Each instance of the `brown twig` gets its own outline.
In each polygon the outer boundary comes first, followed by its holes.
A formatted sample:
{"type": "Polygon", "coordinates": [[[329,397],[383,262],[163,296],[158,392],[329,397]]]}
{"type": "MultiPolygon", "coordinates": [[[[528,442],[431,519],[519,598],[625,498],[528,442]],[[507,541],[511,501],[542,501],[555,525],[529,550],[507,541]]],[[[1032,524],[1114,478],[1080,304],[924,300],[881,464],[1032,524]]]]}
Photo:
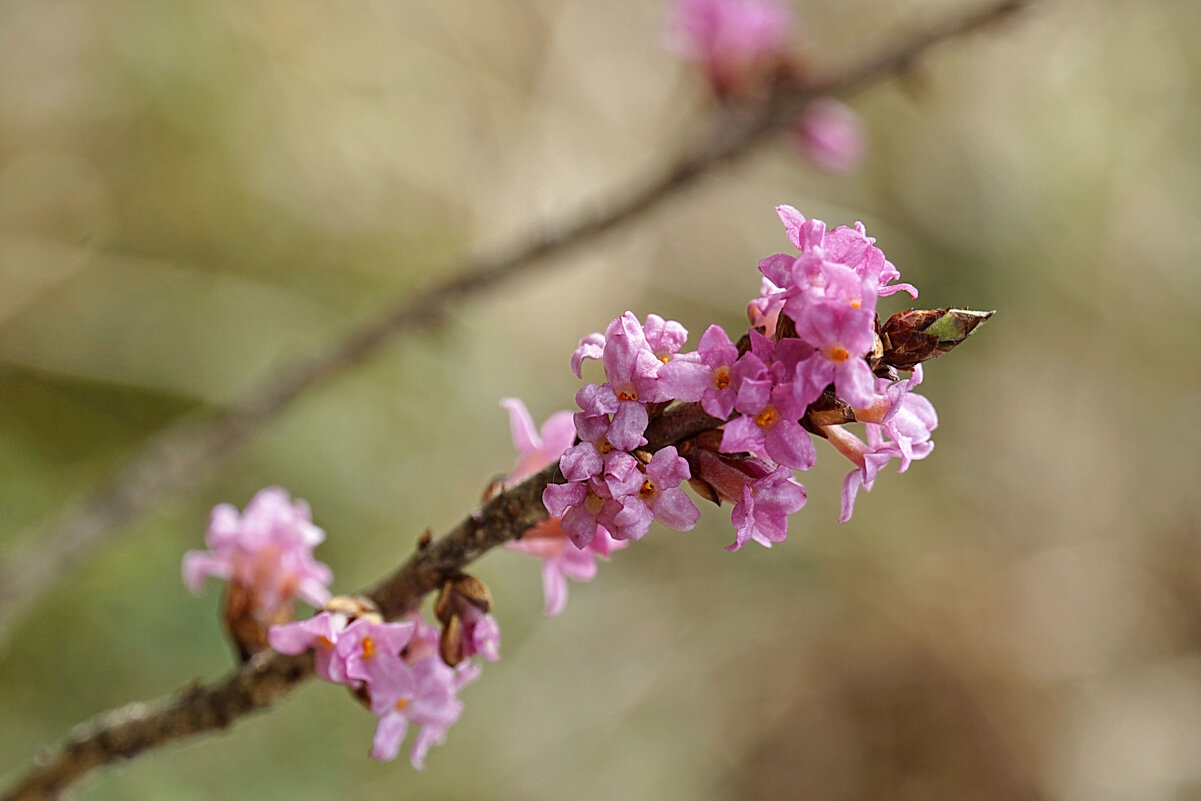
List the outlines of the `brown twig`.
{"type": "Polygon", "coordinates": [[[959,17],[921,29],[900,43],[848,65],[823,72],[810,69],[792,83],[778,88],[765,106],[750,115],[721,114],[705,141],[659,175],[613,203],[589,204],[562,223],[547,225],[542,231],[495,255],[468,259],[438,272],[453,276],[395,304],[389,311],[359,328],[319,356],[272,375],[250,391],[244,399],[211,419],[183,423],[162,433],[93,492],[17,538],[26,547],[13,553],[0,568],[0,644],[22,609],[27,608],[116,529],[152,507],[159,500],[199,476],[266,425],[308,389],[350,369],[402,333],[435,323],[454,303],[533,269],[556,255],[582,245],[643,214],[690,185],[712,167],[738,159],[788,123],[802,104],[819,95],[846,93],[905,68],[934,44],[989,25],[1029,4],[1032,0],[999,0],[959,17]]]}
{"type": "MultiPolygon", "coordinates": [[[[535,263],[595,237],[640,214],[692,182],[711,166],[740,156],[783,124],[807,98],[851,89],[906,65],[934,43],[984,26],[1026,5],[1031,0],[1004,0],[916,34],[903,43],[836,72],[781,89],[760,112],[747,119],[729,118],[707,144],[647,185],[604,211],[586,214],[498,257],[470,261],[451,279],[429,289],[356,332],[323,355],[267,383],[219,418],[167,432],[79,507],[43,529],[41,545],[10,564],[0,579],[0,625],[12,619],[15,599],[34,597],[105,535],[243,441],[307,389],[357,363],[400,332],[434,321],[452,301],[531,268],[535,263]]],[[[312,674],[311,659],[264,652],[225,678],[209,686],[197,685],[155,702],[134,704],[104,714],[78,727],[63,746],[42,758],[0,801],[54,798],[93,769],[190,735],[225,728],[242,715],[271,705],[312,674]]],[[[559,467],[555,464],[516,486],[497,495],[444,536],[417,549],[404,565],[368,593],[389,618],[417,606],[422,597],[487,551],[521,534],[546,516],[540,495],[559,467]]],[[[649,450],[659,449],[712,426],[716,422],[690,403],[664,413],[648,430],[649,450]]]]}

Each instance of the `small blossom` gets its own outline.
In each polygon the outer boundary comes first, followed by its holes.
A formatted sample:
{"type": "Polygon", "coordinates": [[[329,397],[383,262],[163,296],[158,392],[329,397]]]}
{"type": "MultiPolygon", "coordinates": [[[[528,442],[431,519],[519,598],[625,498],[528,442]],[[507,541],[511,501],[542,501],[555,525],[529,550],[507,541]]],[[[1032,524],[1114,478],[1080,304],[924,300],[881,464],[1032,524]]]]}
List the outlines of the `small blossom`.
{"type": "Polygon", "coordinates": [[[744,451],[764,455],[782,465],[803,470],[809,469],[816,462],[816,452],[809,436],[798,422],[805,410],[795,403],[790,387],[778,386],[771,389],[766,401],[757,394],[744,403],[741,391],[737,410],[744,414],[725,424],[721,449],[729,453],[744,451]]]}
{"type": "Polygon", "coordinates": [[[328,587],[333,575],[327,566],[313,559],[312,548],[324,539],[324,531],[312,524],[308,505],[298,500],[294,502],[282,488],[268,488],[257,493],[240,516],[232,505],[222,504],[214,508],[206,536],[209,551],[190,551],[184,556],[182,568],[184,582],[192,592],[199,593],[207,575],[235,583],[253,598],[256,614],[264,621],[273,620],[298,597],[315,606],[322,606],[330,597],[328,587]]]}
{"type": "Polygon", "coordinates": [[[608,559],[612,552],[625,547],[629,543],[613,539],[604,527],[598,527],[592,540],[581,549],[571,542],[563,531],[559,519],[553,518],[528,531],[519,539],[506,544],[508,548],[541,558],[546,617],[555,617],[563,611],[568,599],[567,577],[579,581],[591,581],[597,573],[597,559],[608,559]]]}
{"type": "Polygon", "coordinates": [[[673,41],[683,56],[700,64],[715,94],[724,96],[738,92],[766,76],[785,59],[790,16],[786,8],[774,0],[678,0],[675,7],[673,41]]]}
{"type": "Polygon", "coordinates": [[[679,486],[691,476],[687,461],[679,456],[675,446],[670,446],[657,451],[646,466],[643,480],[638,490],[638,496],[659,522],[677,531],[690,531],[699,519],[699,511],[679,486]]]}
{"type": "Polygon", "coordinates": [[[928,399],[909,390],[922,381],[921,365],[917,365],[910,380],[890,384],[885,379],[877,379],[880,394],[891,406],[881,423],[865,423],[866,443],[840,426],[825,427],[829,442],[857,466],[844,478],[840,522],[847,522],[851,517],[859,489],[871,490],[879,470],[895,457],[901,462],[898,472],[905,472],[913,460],[925,458],[932,452],[934,444],[930,439],[931,433],[938,423],[937,414],[928,399]]]}
{"type": "Polygon", "coordinates": [[[540,429],[536,429],[529,412],[519,398],[506,398],[501,400],[500,405],[509,411],[513,443],[519,454],[518,462],[505,480],[505,486],[512,486],[538,472],[558,459],[573,442],[575,437],[575,427],[572,412],[564,411],[553,414],[545,421],[540,429]]]}
{"type": "Polygon", "coordinates": [[[377,621],[364,617],[355,620],[340,633],[335,644],[335,658],[342,662],[341,674],[351,681],[362,681],[371,686],[386,676],[390,679],[396,674],[403,674],[399,681],[412,685],[411,676],[400,655],[412,638],[415,630],[415,624],[409,621],[392,623],[377,621]]]}
{"type": "Polygon", "coordinates": [[[413,768],[423,771],[429,748],[444,741],[446,730],[459,718],[463,704],[457,699],[458,691],[478,677],[479,667],[465,663],[456,668],[449,667],[438,656],[439,631],[415,617],[416,626],[412,642],[406,656],[411,672],[412,684],[398,677],[380,680],[370,686],[371,709],[379,718],[371,752],[373,758],[386,761],[395,758],[411,722],[422,727],[414,743],[410,758],[413,768]]]}
{"type": "Polygon", "coordinates": [[[343,684],[348,682],[344,661],[337,652],[337,644],[348,623],[348,615],[338,612],[324,611],[306,620],[271,626],[268,636],[268,641],[272,649],[283,654],[294,655],[302,653],[311,648],[314,652],[315,671],[319,677],[326,681],[343,684]]]}
{"type": "MultiPolygon", "coordinates": [[[[605,437],[609,422],[607,417],[582,420],[581,430],[591,432],[590,441],[569,448],[577,430],[570,411],[553,414],[542,426],[540,436],[535,434],[532,419],[520,400],[511,398],[501,402],[510,411],[514,445],[520,453],[518,464],[504,481],[508,487],[561,457],[561,471],[571,481],[584,481],[603,472],[603,460],[594,441],[609,447],[605,437]]],[[[571,542],[562,528],[561,517],[552,517],[528,531],[519,539],[505,543],[508,549],[541,558],[546,617],[555,617],[563,611],[568,599],[567,578],[589,582],[597,573],[597,559],[608,559],[612,552],[625,547],[627,543],[613,539],[603,527],[597,525],[592,539],[582,548],[571,542]]],[[[476,649],[485,652],[493,649],[486,642],[476,649]]]]}
{"type": "Polygon", "coordinates": [[[784,542],[787,534],[788,516],[800,510],[808,500],[805,488],[793,480],[792,470],[781,466],[769,474],[744,484],[742,497],[733,509],[731,518],[736,530],[736,539],[726,550],[736,551],[752,540],[770,548],[773,543],[784,542]]]}
{"type": "Polygon", "coordinates": [[[659,361],[665,364],[671,361],[672,357],[677,354],[687,340],[688,332],[680,322],[666,320],[660,316],[652,313],[647,316],[643,326],[643,330],[648,346],[659,361]]]}
{"type": "Polygon", "coordinates": [[[702,335],[694,359],[676,358],[664,365],[659,374],[661,384],[673,398],[687,402],[700,401],[705,412],[724,421],[731,414],[737,395],[737,386],[733,379],[732,370],[739,357],[738,349],[730,340],[728,335],[720,326],[712,325],[702,335]]]}
{"type": "Polygon", "coordinates": [[[836,173],[850,172],[858,167],[866,151],[867,141],[866,131],[860,118],[851,108],[833,98],[823,98],[810,103],[801,114],[796,129],[797,137],[803,153],[807,159],[820,169],[836,173]]]}

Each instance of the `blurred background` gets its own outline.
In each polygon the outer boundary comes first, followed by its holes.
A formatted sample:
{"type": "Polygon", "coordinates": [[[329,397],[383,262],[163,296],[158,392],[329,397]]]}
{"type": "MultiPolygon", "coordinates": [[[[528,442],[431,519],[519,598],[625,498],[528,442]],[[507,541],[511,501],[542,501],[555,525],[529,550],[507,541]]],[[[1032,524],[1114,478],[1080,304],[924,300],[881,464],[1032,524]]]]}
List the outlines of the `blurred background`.
{"type": "MultiPolygon", "coordinates": [[[[861,220],[928,306],[998,309],[997,317],[952,356],[929,364],[923,389],[941,414],[935,453],[903,475],[884,473],[845,526],[835,522],[845,461],[826,446],[805,482],[811,498],[780,547],[728,553],[729,510],[707,507],[695,532],[658,530],[578,585],[562,617],[543,619],[538,563],[509,552],[490,553],[473,571],[493,588],[505,655],[463,694],[467,710],[424,772],[367,759],[374,719],[337,689],[311,682],[273,712],[242,720],[231,732],[166,748],[86,782],[78,799],[863,799],[1201,800],[1201,359],[1197,359],[1201,186],[1201,5],[1192,0],[1046,0],[1008,25],[940,47],[908,74],[848,99],[871,131],[868,158],[850,177],[815,172],[785,136],[597,244],[484,296],[466,298],[444,327],[399,340],[365,364],[311,392],[215,471],[124,529],[24,618],[0,653],[0,776],[7,785],[32,757],[96,712],[225,673],[232,660],[217,623],[220,587],[193,598],[178,580],[182,553],[201,546],[210,507],[278,483],[309,502],[330,538],[316,553],[336,570],[335,590],[357,589],[406,556],[423,528],[445,529],[473,508],[487,482],[513,464],[502,396],[522,396],[538,420],[571,404],[578,383],[566,365],[577,340],[626,309],[679,319],[697,335],[713,321],[735,331],[758,288],[757,259],[789,248],[772,206],[786,202],[833,225],[861,220]]],[[[671,158],[705,119],[705,88],[692,68],[662,48],[666,11],[658,2],[371,0],[359,3],[0,0],[0,554],[34,523],[93,486],[165,426],[219,409],[280,367],[312,354],[381,308],[431,282],[455,256],[481,252],[642,178],[671,158]]],[[[817,62],[843,61],[972,2],[795,2],[804,51],[817,62]]],[[[881,301],[884,315],[904,308],[904,295],[881,301]]]]}

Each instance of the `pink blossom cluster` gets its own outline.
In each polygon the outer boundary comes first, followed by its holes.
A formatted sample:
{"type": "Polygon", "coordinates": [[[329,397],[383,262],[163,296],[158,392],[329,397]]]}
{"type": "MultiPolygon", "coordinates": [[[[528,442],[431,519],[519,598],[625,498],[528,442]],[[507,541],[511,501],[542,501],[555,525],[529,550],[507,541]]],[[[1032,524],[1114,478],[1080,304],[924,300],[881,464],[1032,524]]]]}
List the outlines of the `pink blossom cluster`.
{"type": "Polygon", "coordinates": [[[559,468],[568,483],[549,485],[542,497],[551,517],[561,517],[563,530],[580,549],[591,543],[600,527],[616,540],[637,540],[646,534],[654,518],[675,530],[690,530],[699,519],[699,511],[678,485],[690,476],[687,462],[673,446],[664,448],[650,456],[639,450],[649,419],[648,405],[670,401],[674,398],[668,383],[660,379],[660,372],[686,342],[687,332],[679,323],[650,314],[643,325],[630,311],[611,322],[604,335],[594,334],[582,340],[572,359],[572,367],[579,377],[584,359],[602,360],[608,381],[584,386],[575,397],[581,410],[573,416],[579,442],[562,455],[559,468]]]}
{"type": "MultiPolygon", "coordinates": [[[[347,686],[366,696],[378,722],[370,756],[383,761],[395,758],[411,724],[421,727],[409,755],[412,766],[422,770],[430,746],[443,743],[446,731],[462,713],[462,704],[457,697],[459,689],[477,678],[481,669],[468,661],[451,668],[439,655],[439,629],[428,624],[416,613],[403,622],[384,622],[375,615],[366,614],[353,618],[345,611],[327,610],[309,619],[270,628],[270,644],[278,653],[297,654],[313,649],[316,673],[324,680],[347,686]]],[[[480,647],[480,652],[496,655],[495,640],[480,647]]]]}
{"type": "MultiPolygon", "coordinates": [[[[380,759],[394,759],[410,723],[421,727],[411,753],[411,764],[420,769],[431,745],[442,743],[446,729],[456,721],[462,709],[457,691],[479,675],[479,667],[465,661],[451,668],[440,654],[447,645],[438,629],[415,614],[399,624],[384,622],[379,615],[344,598],[332,598],[327,588],[333,577],[329,567],[313,560],[312,547],[324,539],[324,532],[312,524],[309,508],[303,501],[292,501],[285,489],[269,488],[258,492],[241,515],[227,503],[214,508],[206,538],[210,551],[190,551],[183,559],[184,582],[198,592],[206,575],[229,580],[231,597],[254,599],[250,613],[264,626],[267,644],[278,652],[292,655],[313,649],[316,673],[325,680],[347,686],[364,696],[379,719],[371,756],[380,759]],[[294,596],[325,609],[309,619],[290,623],[294,596]]],[[[457,640],[449,648],[464,660],[477,655],[492,661],[499,659],[499,628],[491,615],[451,593],[447,613],[457,617],[457,640]]],[[[232,620],[235,640],[241,629],[232,620]]]]}
{"type": "MultiPolygon", "coordinates": [[[[624,548],[628,543],[612,538],[606,529],[598,525],[587,543],[581,548],[569,539],[563,529],[561,518],[552,517],[505,545],[510,549],[542,560],[542,572],[546,616],[555,617],[565,609],[568,598],[567,578],[590,582],[597,573],[597,559],[607,560],[614,551],[624,548]]],[[[505,398],[500,404],[509,411],[513,443],[519,454],[517,465],[504,480],[505,488],[517,484],[560,458],[573,443],[576,433],[572,413],[567,411],[557,412],[547,419],[540,429],[536,429],[529,411],[518,398],[505,398]]]]}
{"type": "Polygon", "coordinates": [[[206,536],[207,551],[191,551],[184,555],[182,566],[184,584],[194,593],[200,594],[206,576],[224,579],[241,588],[253,599],[254,614],[262,621],[274,621],[280,614],[290,614],[293,599],[297,597],[316,607],[322,606],[330,597],[328,586],[332,579],[331,568],[313,559],[312,549],[326,537],[324,531],[312,523],[309,507],[303,500],[293,501],[286,490],[273,486],[257,493],[241,515],[231,504],[221,504],[213,509],[206,536]]]}
{"type": "Polygon", "coordinates": [[[899,457],[902,471],[931,450],[930,433],[938,421],[928,400],[909,391],[921,381],[920,368],[906,381],[876,375],[868,358],[877,344],[876,298],[902,291],[918,294],[910,284],[895,283],[900,275],[860,225],[829,230],[820,220],[807,220],[790,205],[776,208],[796,253],[773,255],[761,261],[762,293],[747,306],[752,328],[740,349],[720,326],[709,326],[694,352],[680,352],[688,336],[683,326],[652,314],[642,323],[629,311],[611,322],[605,333],[585,336],[570,361],[578,377],[585,359],[602,360],[607,381],[580,389],[574,421],[578,442],[563,453],[559,468],[567,483],[548,485],[542,499],[577,548],[588,546],[601,530],[618,541],[640,539],[654,518],[679,531],[693,528],[700,513],[678,486],[687,478],[706,488],[708,497],[733,503],[734,551],[753,540],[767,547],[786,538],[788,516],[802,508],[808,497],[792,471],[810,469],[816,461],[816,449],[806,426],[830,442],[856,466],[844,483],[842,520],[849,519],[858,489],[871,488],[879,468],[899,457]],[[643,450],[649,419],[672,402],[696,403],[719,422],[720,434],[700,437],[661,449],[652,455],[643,450]],[[838,424],[823,425],[807,418],[809,407],[828,395],[854,409],[855,419],[866,423],[866,443],[838,424]]]}
{"type": "MultiPolygon", "coordinates": [[[[801,67],[788,51],[793,17],[779,0],[676,0],[672,12],[669,39],[671,47],[685,58],[697,64],[714,95],[723,100],[757,97],[773,79],[796,72],[801,67]]],[[[795,139],[803,156],[820,169],[832,172],[849,172],[857,167],[866,151],[867,135],[859,116],[849,107],[832,98],[820,98],[809,104],[793,124],[795,139]]]]}

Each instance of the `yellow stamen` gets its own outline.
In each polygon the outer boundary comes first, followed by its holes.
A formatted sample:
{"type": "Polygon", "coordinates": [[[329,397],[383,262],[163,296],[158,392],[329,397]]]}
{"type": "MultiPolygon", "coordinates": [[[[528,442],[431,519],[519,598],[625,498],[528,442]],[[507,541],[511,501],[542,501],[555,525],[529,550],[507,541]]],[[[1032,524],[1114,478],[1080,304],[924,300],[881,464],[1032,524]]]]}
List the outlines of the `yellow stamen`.
{"type": "Polygon", "coordinates": [[[848,350],[840,346],[834,346],[828,349],[827,354],[831,360],[840,363],[845,361],[851,356],[848,350]]]}
{"type": "Polygon", "coordinates": [[[648,499],[654,495],[656,489],[654,484],[650,479],[646,479],[642,484],[639,491],[639,495],[645,500],[648,499]]]}
{"type": "Polygon", "coordinates": [[[374,655],[375,649],[375,644],[373,638],[369,637],[364,637],[361,645],[363,658],[370,658],[374,655]]]}
{"type": "Polygon", "coordinates": [[[636,390],[630,389],[615,393],[619,401],[637,401],[638,398],[636,390]]]}
{"type": "Polygon", "coordinates": [[[716,390],[725,390],[730,384],[730,372],[728,366],[724,366],[717,369],[713,376],[713,383],[716,390]]]}
{"type": "Polygon", "coordinates": [[[778,420],[778,413],[774,406],[769,405],[757,415],[755,416],[754,421],[761,429],[768,429],[774,426],[778,420]]]}
{"type": "Polygon", "coordinates": [[[409,701],[405,699],[398,699],[395,703],[395,708],[398,710],[402,710],[408,705],[409,701]]]}

